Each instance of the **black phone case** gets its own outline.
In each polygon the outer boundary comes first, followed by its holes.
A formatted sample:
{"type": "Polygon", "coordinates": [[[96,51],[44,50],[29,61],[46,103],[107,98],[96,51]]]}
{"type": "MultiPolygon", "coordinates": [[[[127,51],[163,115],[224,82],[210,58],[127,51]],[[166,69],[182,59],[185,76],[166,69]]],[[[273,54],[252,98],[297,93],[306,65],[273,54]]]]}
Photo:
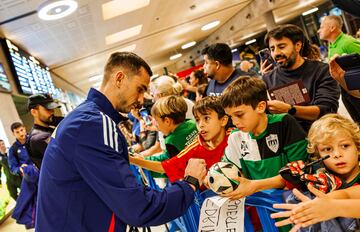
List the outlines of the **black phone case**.
{"type": "Polygon", "coordinates": [[[358,54],[349,54],[351,55],[346,55],[335,58],[335,60],[344,71],[345,69],[345,74],[344,79],[349,90],[360,90],[360,55],[358,54]]]}
{"type": "Polygon", "coordinates": [[[341,56],[335,58],[336,63],[338,63],[341,68],[346,71],[348,71],[356,69],[360,69],[360,55],[358,54],[351,54],[347,55],[341,56]]]}

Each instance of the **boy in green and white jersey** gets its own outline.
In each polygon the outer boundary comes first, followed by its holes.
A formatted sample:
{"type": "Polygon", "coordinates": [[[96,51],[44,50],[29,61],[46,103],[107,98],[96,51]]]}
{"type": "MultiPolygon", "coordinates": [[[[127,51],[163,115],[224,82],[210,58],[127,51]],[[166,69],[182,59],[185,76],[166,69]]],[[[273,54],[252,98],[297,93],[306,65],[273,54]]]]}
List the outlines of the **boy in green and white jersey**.
{"type": "Polygon", "coordinates": [[[297,160],[305,160],[308,156],[306,149],[307,146],[306,135],[302,128],[292,116],[287,114],[265,114],[267,97],[266,86],[261,79],[250,77],[240,77],[225,89],[222,96],[222,104],[226,113],[231,117],[233,124],[238,128],[229,136],[228,143],[223,159],[237,165],[242,172],[242,176],[237,179],[240,183],[237,189],[231,193],[223,195],[232,199],[238,199],[266,189],[275,188],[285,188],[285,183],[278,173],[281,167],[285,166],[289,162],[297,160]]]}

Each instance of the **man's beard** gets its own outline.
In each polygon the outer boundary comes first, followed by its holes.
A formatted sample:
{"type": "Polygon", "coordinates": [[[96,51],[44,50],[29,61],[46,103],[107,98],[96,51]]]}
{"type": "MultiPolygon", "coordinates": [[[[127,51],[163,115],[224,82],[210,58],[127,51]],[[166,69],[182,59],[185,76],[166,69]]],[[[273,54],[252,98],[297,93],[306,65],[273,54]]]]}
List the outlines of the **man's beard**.
{"type": "Polygon", "coordinates": [[[292,67],[295,63],[296,61],[297,55],[296,51],[293,51],[291,55],[289,56],[291,57],[287,57],[284,55],[279,55],[275,56],[275,60],[279,66],[283,68],[288,69],[292,67]],[[281,59],[284,59],[284,61],[280,63],[277,62],[277,61],[281,59]]]}
{"type": "Polygon", "coordinates": [[[136,102],[131,105],[127,106],[127,108],[123,107],[127,105],[127,101],[124,101],[120,103],[116,110],[121,113],[128,113],[132,110],[130,109],[141,109],[142,105],[140,102],[136,102]]]}
{"type": "Polygon", "coordinates": [[[40,121],[47,125],[50,125],[48,126],[52,125],[53,121],[54,123],[54,115],[49,116],[51,117],[45,118],[40,118],[40,121]]]}

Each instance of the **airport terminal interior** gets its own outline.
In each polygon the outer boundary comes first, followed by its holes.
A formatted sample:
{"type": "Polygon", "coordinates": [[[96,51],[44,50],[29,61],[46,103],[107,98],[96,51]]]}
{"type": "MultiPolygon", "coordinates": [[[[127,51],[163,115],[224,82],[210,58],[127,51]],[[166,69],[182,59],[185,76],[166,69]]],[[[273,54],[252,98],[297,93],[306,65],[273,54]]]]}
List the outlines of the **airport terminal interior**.
{"type": "MultiPolygon", "coordinates": [[[[338,227],[328,230],[327,224],[314,224],[313,230],[303,228],[293,220],[287,226],[277,227],[269,214],[280,212],[264,202],[285,203],[285,197],[276,198],[297,186],[281,174],[281,168],[289,167],[293,175],[295,156],[301,157],[299,150],[320,155],[321,160],[302,158],[306,164],[301,173],[321,164],[325,170],[332,154],[324,158],[321,151],[309,152],[309,145],[314,138],[309,136],[322,128],[315,128],[316,121],[325,115],[333,113],[341,116],[338,122],[355,127],[360,120],[360,69],[360,1],[304,0],[0,0],[0,227],[1,232],[40,231],[106,231],[125,231],[197,231],[289,231],[293,225],[293,231],[355,231],[360,228],[359,216],[347,217],[354,220],[352,225],[335,218],[338,227]],[[101,195],[112,196],[102,184],[103,193],[92,185],[102,177],[94,164],[90,180],[83,176],[87,169],[65,158],[64,166],[74,168],[68,173],[77,172],[92,197],[102,202],[91,206],[104,212],[98,219],[109,218],[95,229],[82,221],[70,223],[77,219],[60,220],[57,225],[68,225],[54,230],[48,226],[53,218],[62,217],[61,210],[46,208],[53,197],[45,196],[52,191],[58,191],[57,180],[48,185],[44,183],[59,173],[49,173],[51,169],[59,169],[51,161],[62,152],[57,147],[62,137],[57,133],[72,133],[74,116],[86,106],[82,102],[95,98],[94,102],[102,100],[98,117],[104,129],[90,136],[89,141],[104,141],[107,148],[96,149],[106,155],[110,150],[122,155],[139,186],[147,186],[157,193],[190,186],[198,190],[189,209],[178,214],[170,208],[152,217],[145,209],[149,224],[132,225],[119,215],[101,195]],[[241,95],[230,97],[238,82],[240,76],[250,77],[249,86],[260,85],[266,87],[267,100],[249,104],[245,99],[241,103],[265,117],[265,128],[259,129],[263,124],[252,129],[245,123],[247,119],[234,110],[241,95]],[[284,185],[271,185],[270,190],[280,187],[269,194],[264,186],[264,196],[255,195],[263,192],[252,191],[248,199],[237,197],[215,206],[218,222],[211,225],[213,215],[206,214],[211,210],[206,192],[212,190],[212,196],[238,190],[243,185],[240,176],[250,182],[267,178],[284,178],[284,185]],[[128,63],[120,64],[130,68],[112,75],[117,66],[109,68],[109,56],[133,53],[144,60],[151,70],[128,63]],[[206,159],[204,168],[206,172],[200,181],[192,176],[191,161],[175,160],[185,157],[206,159]],[[45,133],[39,159],[32,143],[36,129],[45,133]],[[177,112],[186,103],[186,116],[178,123],[170,105],[175,104],[177,112]],[[146,85],[136,86],[137,82],[122,82],[133,75],[138,76],[146,75],[146,85]],[[209,130],[216,128],[224,132],[220,142],[215,143],[209,130]],[[36,181],[30,181],[26,170],[31,166],[37,174],[36,181]],[[278,124],[288,133],[283,135],[271,130],[278,124]],[[168,220],[160,220],[162,213],[178,215],[168,220]],[[127,111],[125,106],[136,94],[137,100],[127,111]],[[116,95],[115,87],[109,87],[112,80],[123,91],[116,95]],[[45,220],[37,218],[57,211],[57,215],[45,220]],[[211,169],[205,154],[221,156],[212,159],[211,169]],[[182,101],[178,104],[167,102],[169,96],[176,96],[172,101],[182,101]],[[232,224],[227,221],[234,217],[241,218],[232,224]],[[162,113],[161,107],[169,108],[169,113],[162,113]],[[52,116],[41,116],[42,110],[48,112],[52,116]],[[157,163],[155,168],[142,160],[157,163]],[[228,175],[233,169],[237,175],[233,178],[228,175]],[[231,120],[223,125],[222,116],[231,120]],[[310,48],[312,56],[303,54],[310,48]],[[219,117],[211,119],[210,111],[219,117]],[[231,167],[220,163],[225,159],[231,167]],[[214,108],[205,104],[220,104],[214,108]],[[232,143],[238,143],[237,147],[231,149],[232,143]],[[213,119],[212,126],[204,125],[213,119]],[[224,112],[220,118],[218,107],[224,112]],[[230,211],[235,206],[242,210],[230,211]],[[77,171],[78,165],[85,169],[77,171]],[[124,144],[128,151],[121,150],[124,144]],[[110,114],[120,112],[116,117],[110,114]],[[339,71],[343,79],[338,78],[339,71]]],[[[319,177],[314,172],[315,184],[303,176],[299,177],[306,191],[309,182],[327,194],[360,182],[359,163],[351,170],[351,178],[342,173],[338,179],[334,169],[319,177]]],[[[356,144],[355,148],[360,156],[360,131],[354,130],[343,136],[356,144]]],[[[348,161],[334,165],[344,171],[348,161]]],[[[122,201],[137,201],[136,194],[122,201]]],[[[169,201],[181,201],[173,195],[169,201]]],[[[82,212],[83,220],[88,220],[86,212],[82,212]]],[[[167,208],[178,204],[164,203],[167,208]]],[[[89,117],[97,113],[91,108],[89,117]]],[[[81,134],[72,139],[81,141],[81,134]]],[[[114,183],[109,176],[107,184],[114,183]]],[[[260,122],[253,119],[250,125],[260,122]]],[[[182,194],[190,194],[184,188],[182,194]]],[[[180,199],[188,201],[187,195],[180,199]]]]}

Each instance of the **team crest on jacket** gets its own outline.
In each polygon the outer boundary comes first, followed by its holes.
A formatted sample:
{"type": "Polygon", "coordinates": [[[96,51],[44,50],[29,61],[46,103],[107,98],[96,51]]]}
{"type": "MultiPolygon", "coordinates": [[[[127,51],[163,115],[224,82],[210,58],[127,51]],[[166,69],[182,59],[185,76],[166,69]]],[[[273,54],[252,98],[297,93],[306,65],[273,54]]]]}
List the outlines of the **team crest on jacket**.
{"type": "Polygon", "coordinates": [[[279,146],[279,142],[277,134],[270,134],[270,135],[266,137],[266,142],[269,149],[275,153],[278,151],[279,146]]]}

